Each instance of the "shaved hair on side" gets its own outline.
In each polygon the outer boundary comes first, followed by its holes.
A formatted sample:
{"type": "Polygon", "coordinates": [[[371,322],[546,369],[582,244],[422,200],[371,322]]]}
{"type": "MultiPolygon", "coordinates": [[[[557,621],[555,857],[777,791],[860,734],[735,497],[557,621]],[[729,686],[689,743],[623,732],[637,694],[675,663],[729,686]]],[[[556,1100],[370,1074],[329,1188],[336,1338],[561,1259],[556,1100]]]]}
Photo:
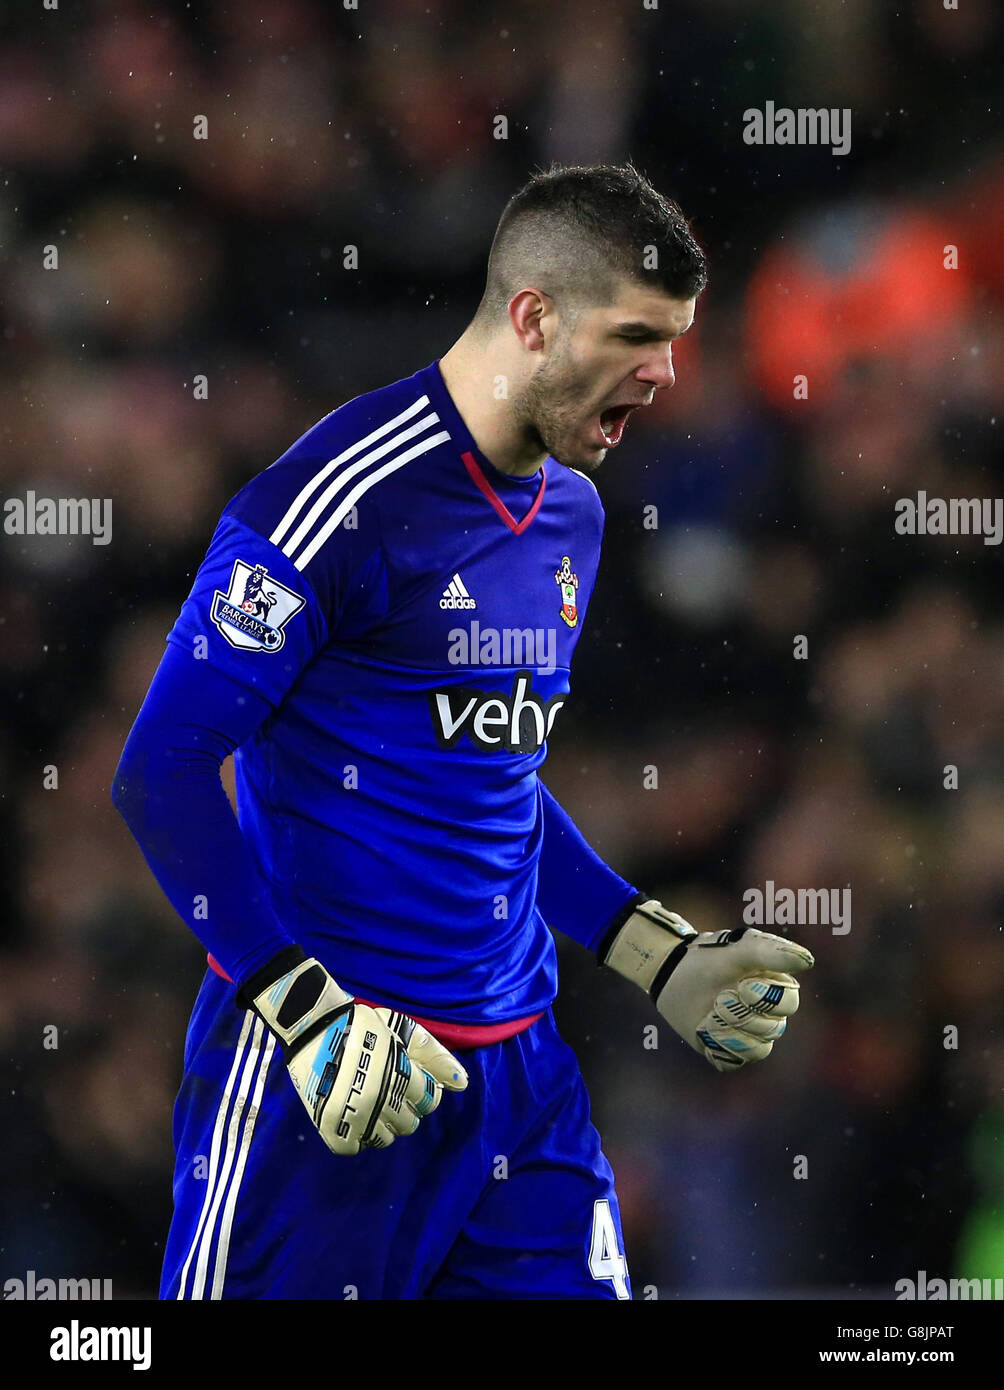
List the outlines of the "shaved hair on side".
{"type": "Polygon", "coordinates": [[[585,307],[613,302],[620,281],[627,280],[677,299],[696,297],[707,283],[707,262],[678,204],[661,194],[630,162],[622,165],[554,166],[537,173],[511,198],[500,217],[489,256],[485,290],[473,322],[479,330],[495,329],[506,314],[510,299],[524,286],[535,285],[560,304],[564,322],[571,325],[585,307]]]}

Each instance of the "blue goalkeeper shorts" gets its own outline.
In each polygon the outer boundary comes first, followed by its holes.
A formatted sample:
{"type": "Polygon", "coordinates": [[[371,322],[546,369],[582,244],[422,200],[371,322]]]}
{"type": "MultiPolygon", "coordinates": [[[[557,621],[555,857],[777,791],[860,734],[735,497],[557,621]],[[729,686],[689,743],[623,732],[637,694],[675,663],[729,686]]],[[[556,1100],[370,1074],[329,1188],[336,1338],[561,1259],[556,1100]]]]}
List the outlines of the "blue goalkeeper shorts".
{"type": "Polygon", "coordinates": [[[255,1015],[236,1004],[234,986],[208,970],[188,1028],[184,1077],[175,1108],[174,1214],[167,1243],[160,1295],[162,1299],[629,1299],[631,1295],[613,1175],[590,1119],[589,1101],[575,1055],[558,1034],[551,1010],[514,1037],[461,1053],[470,1081],[465,1093],[444,1092],[438,1109],[388,1148],[346,1157],[332,1155],[315,1129],[289,1078],[278,1043],[255,1015]]]}

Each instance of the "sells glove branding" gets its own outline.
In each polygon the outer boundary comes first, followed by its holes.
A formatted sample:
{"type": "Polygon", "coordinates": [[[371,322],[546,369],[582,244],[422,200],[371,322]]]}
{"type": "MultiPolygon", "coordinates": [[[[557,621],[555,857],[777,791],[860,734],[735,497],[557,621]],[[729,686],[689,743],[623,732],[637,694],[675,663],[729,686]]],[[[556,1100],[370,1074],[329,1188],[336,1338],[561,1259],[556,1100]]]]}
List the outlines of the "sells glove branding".
{"type": "Polygon", "coordinates": [[[211,612],[212,620],[230,645],[241,650],[275,652],[281,648],[285,639],[284,626],[305,604],[305,600],[274,578],[263,564],[250,565],[240,560],[235,560],[227,593],[215,590],[211,612]]]}

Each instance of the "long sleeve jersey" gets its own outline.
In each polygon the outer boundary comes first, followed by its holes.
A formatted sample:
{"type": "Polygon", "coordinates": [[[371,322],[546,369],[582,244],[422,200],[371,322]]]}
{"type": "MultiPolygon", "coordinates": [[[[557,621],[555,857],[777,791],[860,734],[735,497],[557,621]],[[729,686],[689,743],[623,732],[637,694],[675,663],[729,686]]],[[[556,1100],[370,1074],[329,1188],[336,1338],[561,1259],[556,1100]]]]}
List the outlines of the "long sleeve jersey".
{"type": "Polygon", "coordinates": [[[531,479],[504,475],[479,452],[434,363],[401,381],[353,399],[321,420],[227,504],[122,755],[112,794],[168,897],[226,975],[239,983],[292,942],[319,959],[347,991],[428,1019],[488,1027],[538,1014],[556,997],[556,959],[551,926],[592,947],[636,889],[597,857],[538,777],[551,729],[569,693],[570,665],[596,577],[604,514],[593,482],[549,457],[531,479]],[[237,818],[224,795],[218,769],[229,752],[234,754],[237,818]]]}

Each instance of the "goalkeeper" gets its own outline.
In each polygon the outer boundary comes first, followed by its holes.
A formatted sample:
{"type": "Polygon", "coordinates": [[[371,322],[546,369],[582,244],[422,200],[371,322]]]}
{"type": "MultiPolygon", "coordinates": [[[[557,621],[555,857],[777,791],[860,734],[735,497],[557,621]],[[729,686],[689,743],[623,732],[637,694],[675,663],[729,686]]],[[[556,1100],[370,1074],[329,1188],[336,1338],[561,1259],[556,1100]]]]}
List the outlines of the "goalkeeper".
{"type": "Polygon", "coordinates": [[[597,574],[604,511],[589,475],[619,443],[630,414],[673,384],[672,345],[692,324],[706,262],[680,211],[629,164],[537,173],[504,209],[490,252],[485,292],[472,322],[443,358],[336,408],[227,503],[122,754],[112,795],[169,900],[207,949],[208,967],[190,1022],[175,1117],[174,1208],[160,1290],[163,1299],[631,1298],[614,1177],[593,1126],[577,1059],[555,1030],[556,958],[550,927],[567,933],[640,988],[671,1027],[721,1073],[767,1057],[799,1004],[798,974],[813,963],[804,947],[748,928],[703,935],[598,859],[539,777],[597,574]],[[237,817],[222,788],[220,766],[234,754],[237,817]]]}

